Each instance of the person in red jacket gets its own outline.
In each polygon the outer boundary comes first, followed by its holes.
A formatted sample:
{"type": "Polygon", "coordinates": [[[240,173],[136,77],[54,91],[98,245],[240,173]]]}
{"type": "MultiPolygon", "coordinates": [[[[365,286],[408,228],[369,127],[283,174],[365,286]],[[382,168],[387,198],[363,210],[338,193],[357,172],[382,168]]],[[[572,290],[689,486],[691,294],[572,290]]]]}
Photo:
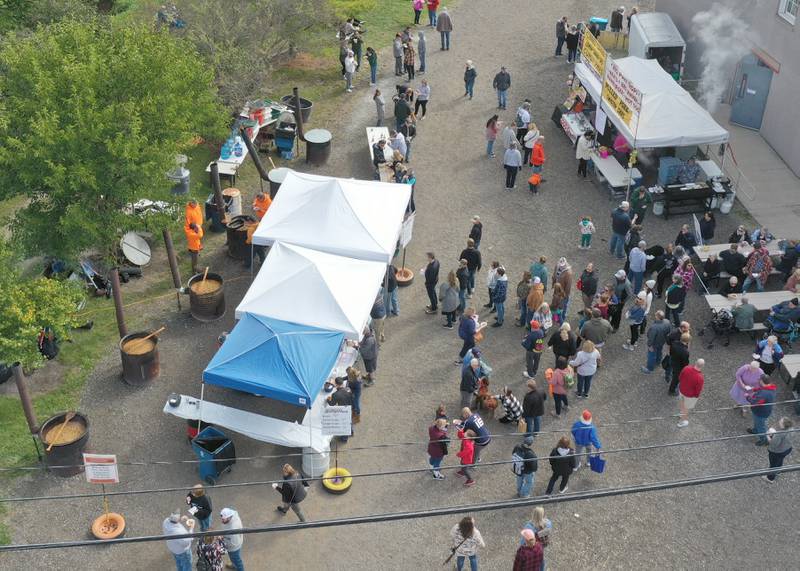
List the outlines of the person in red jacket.
{"type": "Polygon", "coordinates": [[[705,363],[703,359],[697,359],[693,365],[688,365],[683,368],[679,375],[679,392],[680,420],[677,426],[681,428],[689,425],[688,414],[695,406],[702,392],[704,384],[704,377],[702,371],[705,363]]]}
{"type": "Polygon", "coordinates": [[[543,146],[544,136],[539,136],[534,144],[531,155],[531,164],[533,167],[533,172],[539,174],[543,171],[543,167],[545,160],[545,154],[543,146]]]}
{"type": "Polygon", "coordinates": [[[474,462],[474,440],[476,436],[475,432],[469,429],[465,430],[459,428],[457,435],[461,442],[461,448],[457,455],[461,460],[462,469],[456,472],[457,475],[466,477],[464,487],[469,487],[475,484],[472,474],[471,468],[474,462]]]}

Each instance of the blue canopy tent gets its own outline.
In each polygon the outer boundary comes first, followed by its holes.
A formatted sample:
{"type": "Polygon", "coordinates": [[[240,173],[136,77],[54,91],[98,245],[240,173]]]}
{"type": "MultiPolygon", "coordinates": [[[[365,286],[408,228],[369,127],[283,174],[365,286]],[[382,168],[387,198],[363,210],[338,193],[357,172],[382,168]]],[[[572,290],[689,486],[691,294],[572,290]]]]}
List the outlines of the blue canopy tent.
{"type": "Polygon", "coordinates": [[[344,334],[245,313],[228,336],[225,342],[204,370],[203,379],[205,383],[243,391],[310,408],[335,364],[344,338],[344,334]]]}

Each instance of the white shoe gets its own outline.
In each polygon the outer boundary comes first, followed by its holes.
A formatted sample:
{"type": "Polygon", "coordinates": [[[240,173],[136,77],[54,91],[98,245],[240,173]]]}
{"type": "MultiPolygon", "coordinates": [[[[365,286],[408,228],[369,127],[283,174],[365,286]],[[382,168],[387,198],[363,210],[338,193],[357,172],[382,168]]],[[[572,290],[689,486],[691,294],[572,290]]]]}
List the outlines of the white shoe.
{"type": "Polygon", "coordinates": [[[775,480],[771,480],[766,476],[768,475],[763,475],[762,478],[766,480],[769,483],[773,484],[777,481],[775,480]]]}
{"type": "Polygon", "coordinates": [[[558,494],[563,494],[567,492],[568,491],[568,487],[566,487],[562,490],[559,490],[558,494]]]}
{"type": "Polygon", "coordinates": [[[685,427],[689,425],[689,421],[687,420],[682,420],[677,423],[677,427],[681,428],[685,427]]]}
{"type": "Polygon", "coordinates": [[[629,343],[625,343],[624,345],[623,343],[623,348],[630,351],[634,351],[635,349],[635,345],[630,345],[629,343]]]}
{"type": "Polygon", "coordinates": [[[533,377],[528,374],[527,371],[523,371],[522,376],[523,374],[523,377],[528,379],[532,379],[533,377]]]}
{"type": "Polygon", "coordinates": [[[573,468],[573,473],[577,472],[580,468],[581,468],[582,464],[580,461],[574,469],[573,468]]]}

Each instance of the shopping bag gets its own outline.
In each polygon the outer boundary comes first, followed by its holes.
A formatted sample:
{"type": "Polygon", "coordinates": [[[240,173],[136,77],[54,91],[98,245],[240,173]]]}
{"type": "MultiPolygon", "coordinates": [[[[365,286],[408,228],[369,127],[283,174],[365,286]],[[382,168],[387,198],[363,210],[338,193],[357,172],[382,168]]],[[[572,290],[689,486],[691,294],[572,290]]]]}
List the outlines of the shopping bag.
{"type": "Polygon", "coordinates": [[[605,469],[606,464],[606,460],[599,455],[590,455],[588,459],[589,464],[590,468],[593,472],[599,473],[603,473],[605,469]]]}

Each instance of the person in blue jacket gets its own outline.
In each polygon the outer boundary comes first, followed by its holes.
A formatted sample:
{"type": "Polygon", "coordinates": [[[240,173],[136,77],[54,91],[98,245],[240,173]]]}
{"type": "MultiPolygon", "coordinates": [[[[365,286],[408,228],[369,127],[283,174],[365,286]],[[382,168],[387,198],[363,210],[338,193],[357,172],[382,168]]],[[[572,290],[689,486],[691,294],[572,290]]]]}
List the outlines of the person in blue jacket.
{"type": "Polygon", "coordinates": [[[475,312],[473,308],[467,307],[459,320],[458,333],[463,342],[462,348],[459,354],[459,358],[455,362],[456,365],[461,365],[463,357],[475,346],[475,335],[477,331],[477,324],[474,318],[475,312]]]}
{"type": "Polygon", "coordinates": [[[747,399],[751,405],[751,409],[754,425],[752,429],[747,429],[748,433],[756,435],[757,437],[756,446],[766,446],[770,443],[767,438],[767,423],[775,403],[777,386],[769,382],[769,378],[766,374],[761,376],[758,387],[753,390],[751,395],[747,399]]]}
{"type": "Polygon", "coordinates": [[[505,270],[502,266],[497,269],[497,281],[493,291],[492,302],[494,303],[497,314],[496,321],[493,325],[493,327],[499,327],[503,325],[505,312],[505,302],[507,297],[508,281],[505,270]]]}
{"type": "Polygon", "coordinates": [[[773,306],[767,320],[772,329],[779,333],[783,333],[787,332],[791,329],[792,323],[796,322],[800,320],[800,303],[796,297],[773,306]]]}
{"type": "Polygon", "coordinates": [[[598,452],[601,448],[601,444],[599,440],[596,428],[593,424],[592,415],[589,410],[584,410],[580,419],[574,422],[571,430],[576,446],[576,456],[578,461],[574,471],[577,471],[582,466],[581,455],[585,452],[588,460],[588,455],[591,454],[593,448],[598,452]]]}

